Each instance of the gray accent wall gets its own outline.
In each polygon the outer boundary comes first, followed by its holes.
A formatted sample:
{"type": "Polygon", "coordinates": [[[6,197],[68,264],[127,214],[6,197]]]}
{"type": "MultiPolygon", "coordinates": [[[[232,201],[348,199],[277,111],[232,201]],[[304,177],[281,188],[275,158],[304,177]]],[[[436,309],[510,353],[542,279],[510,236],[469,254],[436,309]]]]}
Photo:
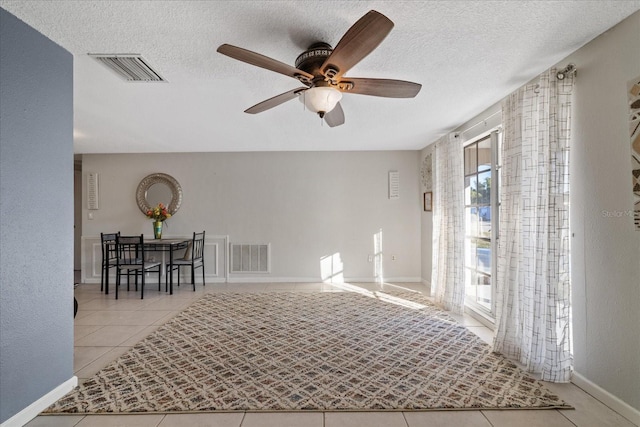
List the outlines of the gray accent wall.
{"type": "Polygon", "coordinates": [[[73,372],[73,58],[71,54],[4,10],[0,9],[0,404],[0,422],[4,422],[72,377],[73,372]]]}

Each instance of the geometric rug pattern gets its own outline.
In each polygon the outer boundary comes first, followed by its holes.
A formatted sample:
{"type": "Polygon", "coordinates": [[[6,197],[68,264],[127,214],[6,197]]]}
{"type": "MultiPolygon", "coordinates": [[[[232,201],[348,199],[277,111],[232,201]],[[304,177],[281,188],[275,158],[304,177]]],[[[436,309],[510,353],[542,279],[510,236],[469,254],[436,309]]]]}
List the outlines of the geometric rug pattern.
{"type": "Polygon", "coordinates": [[[219,293],[205,295],[185,310],[46,410],[45,413],[156,413],[212,411],[331,411],[541,408],[571,408],[567,404],[507,359],[492,352],[488,345],[417,292],[394,293],[375,291],[352,292],[219,293]]]}

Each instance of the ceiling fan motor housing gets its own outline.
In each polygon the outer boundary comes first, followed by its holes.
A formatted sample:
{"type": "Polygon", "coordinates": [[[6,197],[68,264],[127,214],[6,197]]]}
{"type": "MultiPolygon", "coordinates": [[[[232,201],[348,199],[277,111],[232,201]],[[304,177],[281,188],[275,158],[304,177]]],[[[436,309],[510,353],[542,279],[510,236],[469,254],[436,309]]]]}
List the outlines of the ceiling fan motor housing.
{"type": "Polygon", "coordinates": [[[329,57],[333,51],[333,48],[328,44],[323,42],[319,42],[311,45],[308,49],[298,56],[295,62],[295,67],[299,69],[315,76],[315,81],[319,78],[325,79],[320,69],[327,57],[329,57]]]}

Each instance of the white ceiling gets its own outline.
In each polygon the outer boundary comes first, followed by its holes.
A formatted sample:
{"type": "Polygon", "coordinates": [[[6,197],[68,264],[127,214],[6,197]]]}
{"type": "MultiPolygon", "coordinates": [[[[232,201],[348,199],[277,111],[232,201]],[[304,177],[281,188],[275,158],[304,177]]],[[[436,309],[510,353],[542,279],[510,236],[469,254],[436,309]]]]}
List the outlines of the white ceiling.
{"type": "Polygon", "coordinates": [[[640,0],[592,1],[138,1],[0,1],[1,6],[74,54],[75,153],[187,152],[302,150],[419,150],[476,115],[640,8],[640,0]],[[292,65],[299,54],[315,41],[324,41],[334,46],[350,26],[371,9],[384,13],[396,26],[378,48],[347,73],[351,77],[388,78],[413,81],[424,85],[415,99],[394,99],[346,94],[341,102],[347,123],[331,129],[295,99],[256,116],[243,113],[249,106],[301,85],[297,80],[232,59],[215,52],[220,43],[234,44],[292,65]],[[165,83],[128,83],[86,54],[90,53],[140,53],[169,82],[165,83]]]}

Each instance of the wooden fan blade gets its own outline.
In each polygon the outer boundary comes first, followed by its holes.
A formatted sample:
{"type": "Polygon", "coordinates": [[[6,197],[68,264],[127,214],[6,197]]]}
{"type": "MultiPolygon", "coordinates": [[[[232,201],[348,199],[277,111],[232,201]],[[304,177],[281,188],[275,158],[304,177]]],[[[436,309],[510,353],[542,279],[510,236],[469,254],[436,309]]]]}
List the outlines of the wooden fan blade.
{"type": "Polygon", "coordinates": [[[284,63],[260,54],[238,47],[226,44],[224,44],[218,47],[217,52],[238,60],[244,62],[269,70],[291,77],[296,78],[306,84],[311,82],[314,76],[306,72],[284,63]]]}
{"type": "Polygon", "coordinates": [[[389,33],[394,26],[393,22],[379,12],[372,10],[359,19],[345,34],[338,43],[331,54],[325,61],[320,69],[324,76],[332,80],[337,79],[365,57],[376,48],[389,33]]]}
{"type": "Polygon", "coordinates": [[[345,93],[350,93],[374,96],[396,98],[411,98],[416,96],[422,88],[421,84],[401,80],[385,79],[355,78],[345,78],[338,83],[337,88],[345,93]]]}
{"type": "Polygon", "coordinates": [[[277,106],[292,99],[297,98],[303,92],[309,88],[305,87],[300,87],[273,97],[257,104],[244,111],[245,113],[254,114],[260,113],[267,110],[277,106]]]}
{"type": "Polygon", "coordinates": [[[344,124],[345,120],[344,113],[340,103],[337,103],[335,107],[329,112],[324,115],[324,119],[330,127],[335,127],[344,124]]]}

